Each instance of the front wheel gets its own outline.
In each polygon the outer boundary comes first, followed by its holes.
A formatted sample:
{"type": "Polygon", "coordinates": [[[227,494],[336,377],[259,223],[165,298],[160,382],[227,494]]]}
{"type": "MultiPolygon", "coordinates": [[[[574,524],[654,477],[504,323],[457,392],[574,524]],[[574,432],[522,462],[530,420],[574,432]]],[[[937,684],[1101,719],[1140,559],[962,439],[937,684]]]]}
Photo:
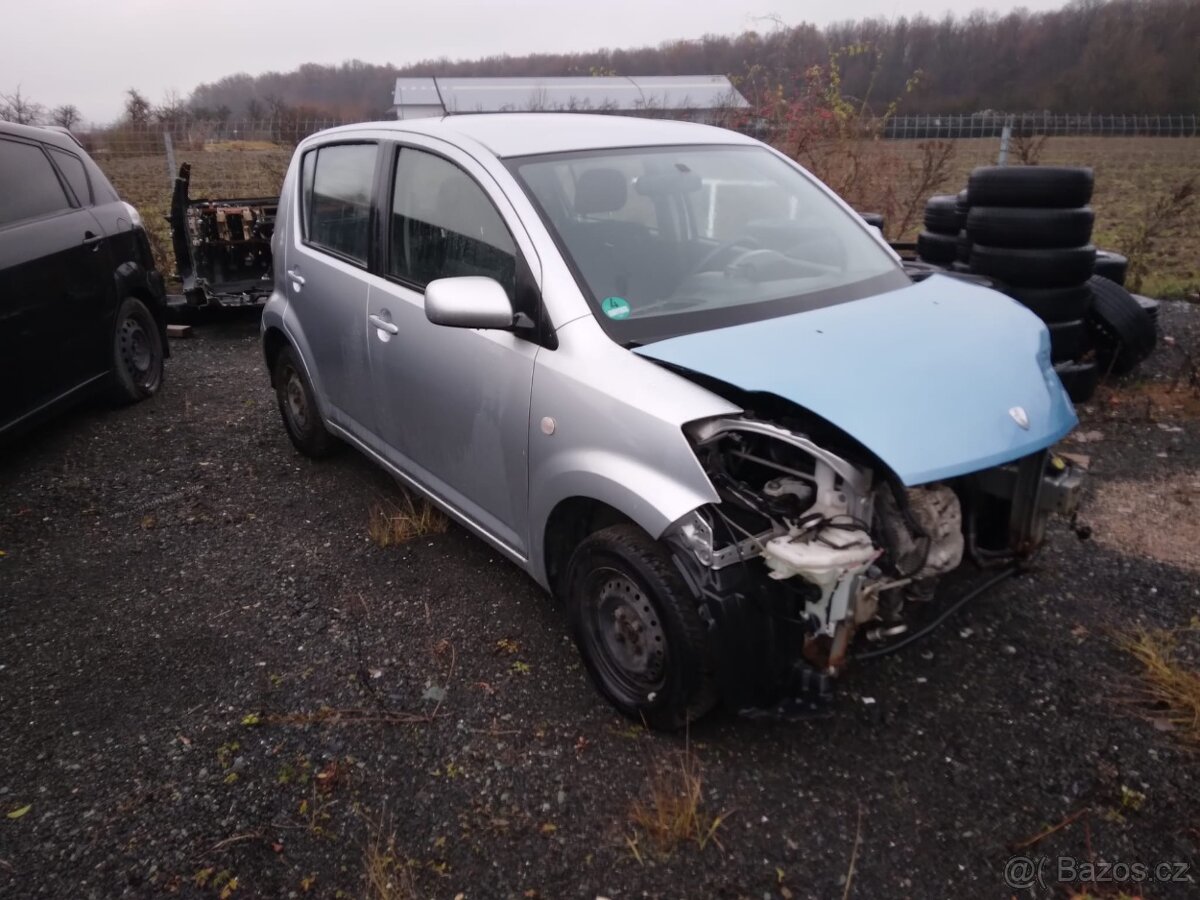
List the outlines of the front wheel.
{"type": "Polygon", "coordinates": [[[718,699],[706,634],[695,603],[676,574],[664,549],[635,525],[615,525],[592,534],[579,545],[568,564],[566,601],[574,635],[592,680],[611,703],[624,714],[660,730],[674,730],[705,715],[718,699]]]}
{"type": "Polygon", "coordinates": [[[153,396],[162,386],[164,353],[162,333],[156,320],[141,300],[131,297],[123,301],[117,312],[111,355],[112,377],[109,393],[111,401],[120,405],[130,404],[153,396]]]}

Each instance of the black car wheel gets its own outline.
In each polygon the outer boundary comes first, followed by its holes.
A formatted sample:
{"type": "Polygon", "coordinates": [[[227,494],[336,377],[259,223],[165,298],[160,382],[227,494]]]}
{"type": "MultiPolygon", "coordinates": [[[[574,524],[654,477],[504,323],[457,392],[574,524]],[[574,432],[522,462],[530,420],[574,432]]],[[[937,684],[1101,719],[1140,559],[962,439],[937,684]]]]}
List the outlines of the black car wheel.
{"type": "Polygon", "coordinates": [[[1087,320],[1097,351],[1097,356],[1102,372],[1120,375],[1128,373],[1153,352],[1157,341],[1157,334],[1154,320],[1146,309],[1124,287],[1097,275],[1090,282],[1094,297],[1094,302],[1087,320]]]}
{"type": "Polygon", "coordinates": [[[322,421],[311,385],[293,350],[289,347],[283,347],[276,358],[272,376],[278,404],[288,436],[297,450],[308,457],[319,458],[327,456],[337,448],[337,441],[326,429],[322,421]]]}
{"type": "Polygon", "coordinates": [[[623,713],[659,730],[675,730],[703,715],[715,705],[717,697],[705,632],[696,604],[676,575],[663,548],[634,525],[615,525],[592,534],[578,546],[568,566],[565,597],[574,635],[589,673],[600,691],[623,713]]]}
{"type": "Polygon", "coordinates": [[[112,348],[112,380],[110,396],[114,403],[129,404],[151,397],[161,388],[164,374],[163,364],[164,356],[163,338],[158,322],[140,299],[130,297],[124,300],[117,311],[112,348]]]}
{"type": "Polygon", "coordinates": [[[970,206],[1037,207],[1075,208],[1085,206],[1091,199],[1093,187],[1093,172],[1090,168],[1039,166],[986,166],[973,169],[968,182],[968,198],[970,206]]]}
{"type": "Polygon", "coordinates": [[[971,270],[1017,287],[1055,288],[1077,285],[1086,281],[1092,276],[1096,250],[1090,245],[1072,248],[1044,249],[1024,249],[995,247],[976,243],[971,246],[971,270]]]}

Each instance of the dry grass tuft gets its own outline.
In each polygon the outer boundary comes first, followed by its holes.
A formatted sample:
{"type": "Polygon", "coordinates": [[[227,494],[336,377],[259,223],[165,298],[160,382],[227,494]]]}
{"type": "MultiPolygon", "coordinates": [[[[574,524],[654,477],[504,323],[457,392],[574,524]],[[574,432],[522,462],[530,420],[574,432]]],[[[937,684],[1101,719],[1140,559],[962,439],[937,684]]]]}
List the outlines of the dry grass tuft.
{"type": "Polygon", "coordinates": [[[626,838],[626,844],[640,863],[642,859],[638,836],[644,836],[658,854],[666,856],[683,843],[693,842],[702,850],[710,841],[723,848],[716,833],[733,810],[710,817],[704,809],[702,772],[700,762],[688,746],[676,758],[656,766],[631,807],[629,817],[636,830],[635,836],[626,838]]]}
{"type": "Polygon", "coordinates": [[[368,527],[368,535],[375,544],[384,548],[405,543],[419,537],[443,533],[448,529],[449,520],[439,509],[423,498],[414,500],[409,494],[403,493],[401,502],[383,500],[371,506],[368,527]]]}
{"type": "Polygon", "coordinates": [[[398,853],[396,836],[389,820],[381,816],[377,821],[368,819],[368,833],[363,862],[365,887],[364,900],[415,900],[418,896],[412,874],[407,865],[407,861],[398,853]]]}
{"type": "Polygon", "coordinates": [[[1194,663],[1180,659],[1179,640],[1184,633],[1200,634],[1200,618],[1195,618],[1187,628],[1171,630],[1158,629],[1154,630],[1140,629],[1129,635],[1118,635],[1116,644],[1141,664],[1140,683],[1132,698],[1140,714],[1160,728],[1172,732],[1182,746],[1192,750],[1200,750],[1200,672],[1194,663]]]}

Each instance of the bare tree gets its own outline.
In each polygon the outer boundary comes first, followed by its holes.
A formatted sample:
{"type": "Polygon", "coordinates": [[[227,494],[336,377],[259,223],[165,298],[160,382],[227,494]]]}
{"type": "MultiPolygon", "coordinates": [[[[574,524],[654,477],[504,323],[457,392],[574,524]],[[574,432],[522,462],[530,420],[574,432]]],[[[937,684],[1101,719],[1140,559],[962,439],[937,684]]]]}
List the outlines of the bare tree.
{"type": "Polygon", "coordinates": [[[156,107],[153,112],[154,118],[161,123],[172,126],[183,124],[188,117],[189,110],[185,101],[176,90],[172,89],[165,92],[161,104],[156,107]]]}
{"type": "Polygon", "coordinates": [[[22,96],[19,84],[14,94],[0,94],[0,120],[8,121],[25,125],[33,125],[38,124],[44,119],[45,109],[42,105],[29,100],[22,96]]]}
{"type": "Polygon", "coordinates": [[[125,105],[126,118],[129,123],[136,125],[145,125],[149,123],[152,111],[152,107],[148,99],[133,87],[126,91],[127,97],[125,105]]]}
{"type": "Polygon", "coordinates": [[[81,121],[81,114],[77,107],[71,104],[64,104],[53,109],[50,115],[51,120],[53,123],[69,130],[81,121]]]}

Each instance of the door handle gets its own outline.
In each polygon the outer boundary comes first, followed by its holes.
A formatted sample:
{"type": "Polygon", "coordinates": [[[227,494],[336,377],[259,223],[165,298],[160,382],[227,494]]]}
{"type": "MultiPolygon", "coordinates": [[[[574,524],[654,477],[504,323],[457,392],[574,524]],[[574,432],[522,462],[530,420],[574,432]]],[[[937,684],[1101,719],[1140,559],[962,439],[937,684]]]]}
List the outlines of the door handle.
{"type": "Polygon", "coordinates": [[[301,286],[305,284],[305,278],[295,269],[288,269],[287,274],[294,283],[301,286]]]}
{"type": "Polygon", "coordinates": [[[374,313],[369,316],[369,322],[377,328],[385,332],[390,335],[396,335],[399,331],[399,327],[395,324],[374,313]]]}
{"type": "Polygon", "coordinates": [[[91,247],[93,252],[97,252],[100,248],[100,244],[104,239],[104,235],[98,235],[89,230],[84,233],[83,245],[91,247]]]}

